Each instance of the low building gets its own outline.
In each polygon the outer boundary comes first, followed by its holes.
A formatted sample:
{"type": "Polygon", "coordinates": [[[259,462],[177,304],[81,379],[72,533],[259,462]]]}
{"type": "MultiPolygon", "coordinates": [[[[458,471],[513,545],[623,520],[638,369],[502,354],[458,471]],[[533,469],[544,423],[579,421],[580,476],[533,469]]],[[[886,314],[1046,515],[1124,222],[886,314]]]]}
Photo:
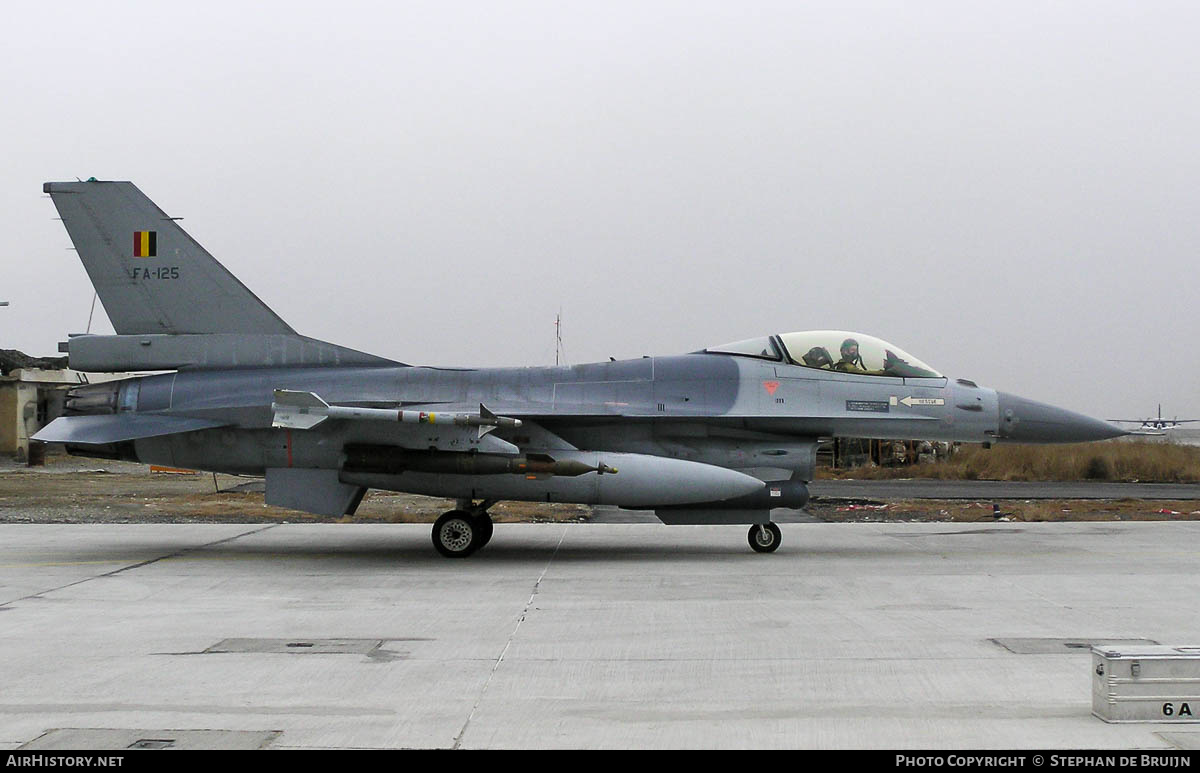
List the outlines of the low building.
{"type": "Polygon", "coordinates": [[[20,461],[30,461],[30,437],[48,423],[62,414],[67,391],[73,386],[125,378],[132,374],[108,374],[86,373],[66,368],[66,358],[33,358],[11,350],[3,350],[0,361],[0,455],[9,455],[20,461]]]}

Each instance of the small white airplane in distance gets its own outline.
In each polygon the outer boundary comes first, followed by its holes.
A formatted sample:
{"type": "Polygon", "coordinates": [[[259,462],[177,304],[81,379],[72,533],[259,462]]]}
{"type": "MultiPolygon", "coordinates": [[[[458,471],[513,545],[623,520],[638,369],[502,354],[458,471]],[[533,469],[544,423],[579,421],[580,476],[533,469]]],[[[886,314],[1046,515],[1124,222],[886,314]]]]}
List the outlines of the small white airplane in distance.
{"type": "Polygon", "coordinates": [[[1200,419],[1167,419],[1162,416],[1161,404],[1158,404],[1158,416],[1144,419],[1129,420],[1113,419],[1108,421],[1120,423],[1140,424],[1140,429],[1130,434],[1160,434],[1168,430],[1175,429],[1184,424],[1200,422],[1200,419]]]}

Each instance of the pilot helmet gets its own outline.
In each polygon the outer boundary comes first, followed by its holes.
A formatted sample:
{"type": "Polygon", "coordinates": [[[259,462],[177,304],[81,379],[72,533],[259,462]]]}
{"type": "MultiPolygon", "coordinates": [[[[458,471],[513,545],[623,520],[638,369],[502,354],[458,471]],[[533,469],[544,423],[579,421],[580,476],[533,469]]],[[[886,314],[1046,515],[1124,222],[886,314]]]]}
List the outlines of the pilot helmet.
{"type": "Polygon", "coordinates": [[[803,362],[810,367],[822,367],[833,364],[832,358],[828,351],[825,347],[815,346],[808,351],[802,358],[803,362]]]}

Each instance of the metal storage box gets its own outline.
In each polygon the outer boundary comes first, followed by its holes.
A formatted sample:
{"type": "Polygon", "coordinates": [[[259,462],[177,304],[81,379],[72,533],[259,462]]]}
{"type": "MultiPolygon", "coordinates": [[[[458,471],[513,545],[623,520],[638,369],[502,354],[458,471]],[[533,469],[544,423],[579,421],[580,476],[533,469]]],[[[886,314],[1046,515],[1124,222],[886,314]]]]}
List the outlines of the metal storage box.
{"type": "Polygon", "coordinates": [[[1098,644],[1092,647],[1092,696],[1093,714],[1107,722],[1152,722],[1175,723],[1200,721],[1200,646],[1133,645],[1098,644]]]}

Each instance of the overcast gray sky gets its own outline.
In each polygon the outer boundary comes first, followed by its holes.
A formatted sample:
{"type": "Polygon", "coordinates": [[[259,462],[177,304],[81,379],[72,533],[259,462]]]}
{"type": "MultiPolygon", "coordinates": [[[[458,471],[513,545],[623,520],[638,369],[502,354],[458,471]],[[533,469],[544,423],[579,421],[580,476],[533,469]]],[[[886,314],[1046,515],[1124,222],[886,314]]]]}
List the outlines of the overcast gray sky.
{"type": "MultiPolygon", "coordinates": [[[[566,354],[571,362],[682,352],[771,332],[824,328],[858,330],[890,340],[944,373],[1107,418],[1150,414],[1200,415],[1200,366],[1197,259],[1200,254],[1200,5],[1193,2],[594,2],[392,2],[388,3],[59,2],[8,4],[0,56],[0,136],[5,151],[0,187],[0,301],[0,346],[44,355],[86,325],[93,292],[41,183],[76,178],[131,179],[299,332],[418,365],[540,365],[554,362],[554,316],[562,307],[566,354]]],[[[99,306],[93,332],[112,331],[99,306]]]]}

